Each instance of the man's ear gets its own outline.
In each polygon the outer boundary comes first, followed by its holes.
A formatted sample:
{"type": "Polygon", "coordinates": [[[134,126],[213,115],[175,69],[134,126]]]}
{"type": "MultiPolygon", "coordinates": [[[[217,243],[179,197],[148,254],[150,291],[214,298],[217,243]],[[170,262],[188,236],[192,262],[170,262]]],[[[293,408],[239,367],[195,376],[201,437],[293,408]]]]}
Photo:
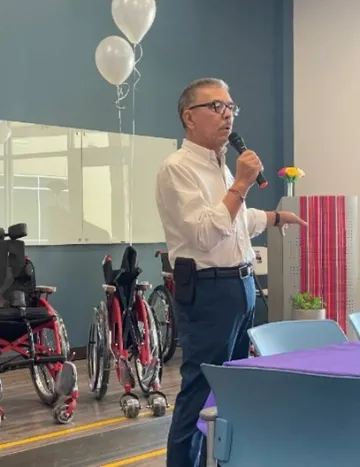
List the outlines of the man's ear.
{"type": "Polygon", "coordinates": [[[194,125],[193,115],[191,111],[187,110],[185,110],[185,112],[183,114],[183,120],[185,124],[186,128],[191,129],[193,129],[195,124],[194,125]]]}

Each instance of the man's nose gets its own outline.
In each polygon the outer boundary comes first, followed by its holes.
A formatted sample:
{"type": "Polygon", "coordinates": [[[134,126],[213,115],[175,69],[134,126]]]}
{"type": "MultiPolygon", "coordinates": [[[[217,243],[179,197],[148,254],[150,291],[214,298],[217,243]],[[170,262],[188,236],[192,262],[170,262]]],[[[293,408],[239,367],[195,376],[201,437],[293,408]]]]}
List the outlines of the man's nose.
{"type": "Polygon", "coordinates": [[[227,120],[233,120],[233,113],[230,109],[226,107],[225,110],[224,115],[223,113],[223,118],[227,120]]]}

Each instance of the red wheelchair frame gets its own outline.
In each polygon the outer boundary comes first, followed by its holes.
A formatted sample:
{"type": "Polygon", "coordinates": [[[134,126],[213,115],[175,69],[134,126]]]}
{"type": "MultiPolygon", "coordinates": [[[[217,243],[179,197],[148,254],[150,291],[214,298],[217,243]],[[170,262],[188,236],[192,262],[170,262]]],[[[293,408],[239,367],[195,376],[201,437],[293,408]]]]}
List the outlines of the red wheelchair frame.
{"type": "MultiPolygon", "coordinates": [[[[66,396],[66,400],[54,408],[53,416],[58,423],[67,424],[73,419],[78,397],[77,374],[75,365],[68,360],[70,348],[66,330],[62,319],[48,302],[48,296],[56,291],[56,287],[42,286],[36,286],[35,272],[33,264],[24,252],[24,242],[19,239],[27,235],[27,224],[17,224],[10,227],[7,234],[0,228],[0,265],[11,271],[6,276],[2,288],[0,312],[0,354],[3,356],[11,351],[17,353],[21,360],[16,361],[16,357],[12,356],[0,363],[0,373],[21,368],[29,368],[31,377],[36,391],[41,401],[47,405],[52,406],[58,401],[61,396],[66,396]],[[54,347],[49,347],[44,341],[44,330],[53,330],[54,338],[54,347]],[[42,375],[46,379],[45,383],[41,379],[42,375]]],[[[0,422],[5,419],[4,409],[0,407],[0,422]]],[[[0,399],[2,395],[2,386],[0,380],[0,399]]]]}
{"type": "Polygon", "coordinates": [[[117,270],[112,270],[112,259],[110,255],[106,256],[103,262],[103,269],[105,281],[103,285],[106,301],[101,303],[95,311],[93,321],[90,327],[88,350],[88,371],[91,391],[95,393],[97,400],[101,400],[106,394],[109,382],[111,365],[113,360],[118,381],[124,387],[124,393],[120,399],[120,405],[125,415],[130,418],[137,417],[141,408],[139,397],[133,391],[136,384],[130,361],[134,361],[136,375],[141,391],[148,399],[148,406],[155,416],[161,416],[165,414],[168,404],[165,396],[160,390],[160,384],[162,377],[162,360],[159,331],[157,322],[152,310],[145,298],[144,292],[152,286],[146,282],[138,282],[137,278],[141,272],[136,263],[136,252],[133,247],[128,247],[125,251],[121,268],[117,270]]]}
{"type": "Polygon", "coordinates": [[[161,250],[157,250],[155,254],[155,257],[161,256],[162,268],[162,273],[164,286],[165,286],[173,298],[174,295],[175,285],[175,283],[173,273],[173,271],[169,262],[168,255],[168,253],[161,250]]]}

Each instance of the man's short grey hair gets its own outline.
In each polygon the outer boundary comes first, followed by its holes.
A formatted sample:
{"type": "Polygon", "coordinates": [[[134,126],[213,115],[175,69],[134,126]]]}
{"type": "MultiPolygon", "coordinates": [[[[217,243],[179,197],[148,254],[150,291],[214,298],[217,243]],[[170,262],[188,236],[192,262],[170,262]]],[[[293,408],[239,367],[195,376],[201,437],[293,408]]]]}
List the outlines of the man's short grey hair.
{"type": "Polygon", "coordinates": [[[196,93],[197,89],[205,87],[210,87],[223,88],[229,91],[229,87],[227,83],[220,79],[214,78],[202,78],[191,82],[185,87],[180,96],[178,103],[178,111],[179,117],[185,129],[186,127],[183,118],[184,111],[190,107],[194,101],[196,97],[196,93]]]}

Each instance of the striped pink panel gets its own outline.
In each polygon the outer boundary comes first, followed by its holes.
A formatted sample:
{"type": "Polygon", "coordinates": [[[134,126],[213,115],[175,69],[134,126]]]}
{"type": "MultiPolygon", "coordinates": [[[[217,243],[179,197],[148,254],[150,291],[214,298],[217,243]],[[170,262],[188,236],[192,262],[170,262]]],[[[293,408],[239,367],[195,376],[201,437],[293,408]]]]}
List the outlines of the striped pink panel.
{"type": "Polygon", "coordinates": [[[300,270],[301,278],[300,282],[301,292],[309,292],[314,295],[322,296],[326,304],[327,318],[336,320],[342,328],[346,330],[347,291],[346,274],[347,269],[346,258],[346,227],[345,196],[311,196],[309,197],[300,197],[300,216],[308,222],[308,228],[301,228],[300,239],[300,270]]]}

